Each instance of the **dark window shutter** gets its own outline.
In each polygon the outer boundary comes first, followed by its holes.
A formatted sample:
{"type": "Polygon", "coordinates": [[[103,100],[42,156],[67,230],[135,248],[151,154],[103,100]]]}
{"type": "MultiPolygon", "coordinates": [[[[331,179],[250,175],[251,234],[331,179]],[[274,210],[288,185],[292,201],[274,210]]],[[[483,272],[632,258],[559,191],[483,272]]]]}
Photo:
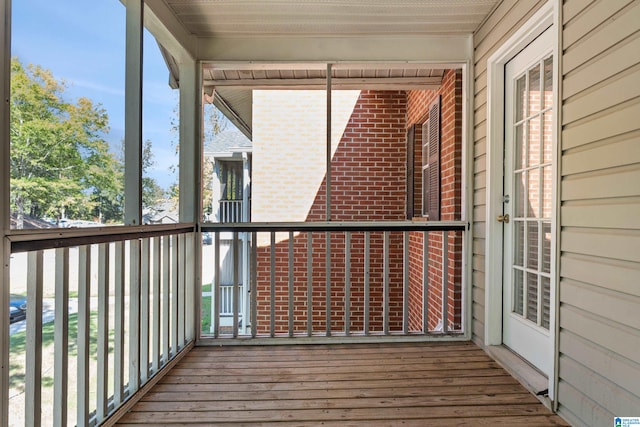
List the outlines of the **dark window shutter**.
{"type": "Polygon", "coordinates": [[[407,167],[406,206],[406,215],[407,219],[412,219],[414,214],[414,167],[415,145],[415,130],[414,126],[407,129],[407,136],[406,140],[407,144],[407,167]]]}
{"type": "Polygon", "coordinates": [[[429,108],[428,141],[429,146],[428,161],[428,167],[425,171],[427,174],[427,212],[430,220],[440,221],[440,196],[441,190],[440,181],[440,146],[441,134],[440,97],[439,94],[429,108]]]}

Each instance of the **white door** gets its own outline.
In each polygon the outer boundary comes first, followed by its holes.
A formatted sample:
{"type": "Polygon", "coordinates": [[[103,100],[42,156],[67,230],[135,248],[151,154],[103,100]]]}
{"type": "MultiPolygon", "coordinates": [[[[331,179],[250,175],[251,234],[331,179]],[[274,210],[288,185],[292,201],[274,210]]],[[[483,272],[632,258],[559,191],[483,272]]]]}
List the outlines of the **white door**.
{"type": "Polygon", "coordinates": [[[553,33],[548,29],[505,65],[505,149],[503,215],[497,218],[503,225],[503,343],[547,375],[552,374],[552,341],[550,331],[552,283],[552,261],[554,257],[554,191],[553,187],[554,165],[554,155],[553,54],[553,33]]]}

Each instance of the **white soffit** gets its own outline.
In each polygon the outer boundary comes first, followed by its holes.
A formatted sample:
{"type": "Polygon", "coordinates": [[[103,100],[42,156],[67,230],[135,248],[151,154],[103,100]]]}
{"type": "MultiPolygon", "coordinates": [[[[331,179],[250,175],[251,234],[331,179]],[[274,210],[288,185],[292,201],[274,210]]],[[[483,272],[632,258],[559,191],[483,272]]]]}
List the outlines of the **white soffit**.
{"type": "Polygon", "coordinates": [[[187,32],[197,37],[282,37],[300,36],[324,37],[378,35],[460,35],[472,33],[500,0],[218,0],[163,0],[187,32]]]}

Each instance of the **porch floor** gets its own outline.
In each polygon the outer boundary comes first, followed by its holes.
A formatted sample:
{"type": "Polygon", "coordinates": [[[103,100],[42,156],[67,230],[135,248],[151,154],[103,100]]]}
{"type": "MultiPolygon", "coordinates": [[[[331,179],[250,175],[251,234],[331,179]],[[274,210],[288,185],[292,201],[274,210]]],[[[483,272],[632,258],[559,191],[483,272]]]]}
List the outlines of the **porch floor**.
{"type": "Polygon", "coordinates": [[[568,425],[551,412],[475,344],[467,342],[442,343],[411,343],[195,347],[118,422],[122,426],[137,424],[168,425],[323,425],[327,426],[374,425],[438,426],[467,425],[568,425]]]}

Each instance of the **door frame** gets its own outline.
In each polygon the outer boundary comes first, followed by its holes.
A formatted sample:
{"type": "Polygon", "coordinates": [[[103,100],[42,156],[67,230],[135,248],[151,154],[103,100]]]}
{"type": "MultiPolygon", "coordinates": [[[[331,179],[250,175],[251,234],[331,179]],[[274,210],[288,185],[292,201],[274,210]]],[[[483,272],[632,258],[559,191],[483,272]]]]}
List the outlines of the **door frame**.
{"type": "Polygon", "coordinates": [[[494,219],[502,213],[504,142],[504,76],[505,64],[547,29],[553,26],[554,40],[553,44],[554,66],[554,136],[555,152],[553,176],[554,192],[555,225],[553,230],[555,241],[555,258],[552,262],[552,274],[554,285],[551,291],[551,301],[550,338],[553,343],[550,356],[553,364],[553,374],[549,378],[549,399],[555,400],[555,387],[558,374],[558,349],[556,324],[557,304],[558,274],[559,212],[558,196],[559,192],[559,154],[558,134],[560,65],[561,59],[559,55],[559,7],[557,1],[550,0],[546,3],[500,47],[487,59],[487,114],[486,155],[487,159],[486,182],[487,202],[486,206],[485,273],[485,336],[484,345],[489,346],[502,346],[502,294],[503,272],[503,226],[494,219]]]}

